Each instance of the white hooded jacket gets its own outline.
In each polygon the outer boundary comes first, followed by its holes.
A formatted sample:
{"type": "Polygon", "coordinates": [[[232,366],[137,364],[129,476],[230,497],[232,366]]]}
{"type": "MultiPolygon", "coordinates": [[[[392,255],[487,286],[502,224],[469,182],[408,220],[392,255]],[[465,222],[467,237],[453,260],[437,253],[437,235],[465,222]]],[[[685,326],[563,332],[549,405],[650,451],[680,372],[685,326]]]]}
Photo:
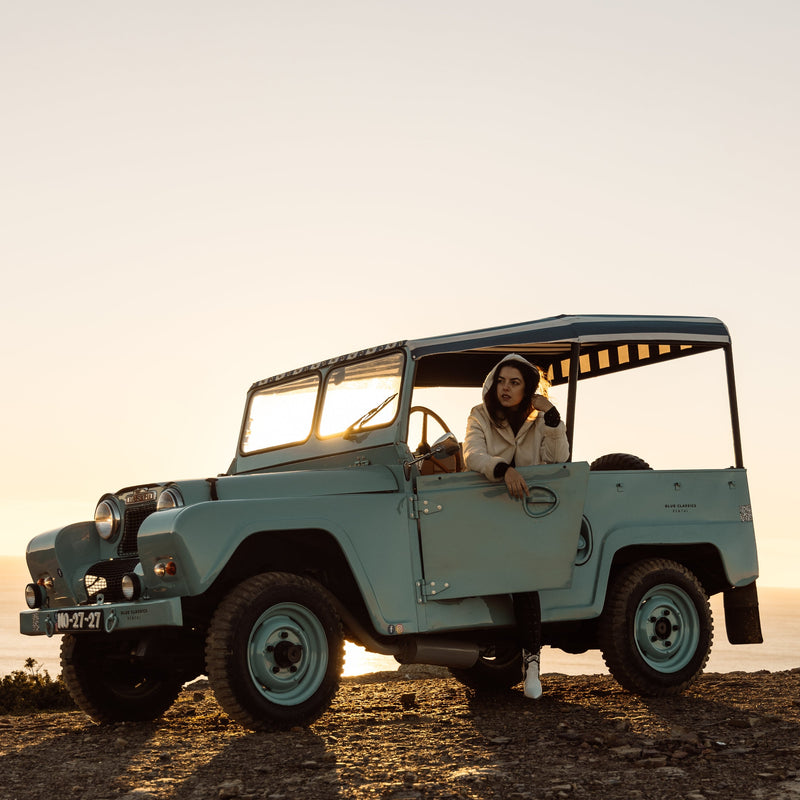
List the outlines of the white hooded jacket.
{"type": "Polygon", "coordinates": [[[557,427],[546,427],[543,414],[534,409],[515,436],[509,424],[505,421],[500,428],[492,421],[485,403],[485,398],[492,387],[497,370],[502,366],[518,361],[536,369],[524,358],[516,354],[511,354],[500,361],[484,380],[483,391],[484,402],[473,408],[469,416],[464,444],[464,457],[467,468],[482,473],[491,481],[500,481],[493,473],[498,463],[513,464],[517,467],[567,461],[569,457],[569,447],[564,422],[560,421],[557,427]]]}

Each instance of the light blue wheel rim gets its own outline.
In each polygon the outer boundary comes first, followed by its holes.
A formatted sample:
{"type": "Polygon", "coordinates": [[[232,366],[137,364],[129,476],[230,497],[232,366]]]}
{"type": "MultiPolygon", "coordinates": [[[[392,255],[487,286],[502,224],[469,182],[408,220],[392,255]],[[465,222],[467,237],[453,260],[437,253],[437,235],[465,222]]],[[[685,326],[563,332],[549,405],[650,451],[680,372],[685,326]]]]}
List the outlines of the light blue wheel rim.
{"type": "Polygon", "coordinates": [[[694,658],[701,639],[701,623],[699,614],[690,596],[679,587],[669,584],[663,584],[654,587],[645,594],[637,609],[634,622],[634,636],[639,653],[648,666],[660,673],[671,674],[684,669],[694,658]]]}
{"type": "Polygon", "coordinates": [[[325,631],[317,616],[303,606],[292,603],[281,603],[273,606],[261,614],[253,626],[248,640],[247,653],[248,670],[255,686],[266,699],[275,704],[286,706],[298,705],[312,697],[323,681],[328,667],[328,645],[325,631]]]}

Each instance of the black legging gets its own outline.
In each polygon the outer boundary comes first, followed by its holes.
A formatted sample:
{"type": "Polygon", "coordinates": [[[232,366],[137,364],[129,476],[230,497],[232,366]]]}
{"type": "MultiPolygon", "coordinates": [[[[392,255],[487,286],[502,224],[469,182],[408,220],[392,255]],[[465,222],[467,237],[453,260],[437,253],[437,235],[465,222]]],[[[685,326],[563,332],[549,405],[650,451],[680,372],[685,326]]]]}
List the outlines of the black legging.
{"type": "Polygon", "coordinates": [[[541,610],[538,592],[526,592],[512,595],[517,628],[522,648],[532,653],[537,653],[541,647],[541,610]]]}

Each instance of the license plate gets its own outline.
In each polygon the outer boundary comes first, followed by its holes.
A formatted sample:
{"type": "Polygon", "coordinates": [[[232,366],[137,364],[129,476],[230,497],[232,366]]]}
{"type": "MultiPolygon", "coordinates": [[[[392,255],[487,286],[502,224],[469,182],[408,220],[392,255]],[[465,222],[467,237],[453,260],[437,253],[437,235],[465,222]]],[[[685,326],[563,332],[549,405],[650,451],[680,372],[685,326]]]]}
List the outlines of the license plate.
{"type": "Polygon", "coordinates": [[[79,610],[75,611],[60,611],[56,613],[56,632],[83,631],[102,631],[103,615],[102,610],[79,610]]]}

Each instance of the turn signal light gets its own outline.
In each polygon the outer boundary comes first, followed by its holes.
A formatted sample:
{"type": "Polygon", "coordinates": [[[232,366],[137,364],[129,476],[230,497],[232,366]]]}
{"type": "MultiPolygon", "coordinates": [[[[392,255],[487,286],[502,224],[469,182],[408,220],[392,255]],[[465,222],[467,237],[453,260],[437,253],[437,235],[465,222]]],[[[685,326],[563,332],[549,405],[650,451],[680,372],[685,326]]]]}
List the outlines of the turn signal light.
{"type": "Polygon", "coordinates": [[[53,577],[49,575],[45,575],[37,580],[37,584],[49,590],[54,588],[54,581],[53,577]]]}
{"type": "Polygon", "coordinates": [[[174,576],[177,572],[177,566],[175,562],[171,560],[163,561],[157,562],[154,566],[154,572],[157,577],[174,576]]]}

